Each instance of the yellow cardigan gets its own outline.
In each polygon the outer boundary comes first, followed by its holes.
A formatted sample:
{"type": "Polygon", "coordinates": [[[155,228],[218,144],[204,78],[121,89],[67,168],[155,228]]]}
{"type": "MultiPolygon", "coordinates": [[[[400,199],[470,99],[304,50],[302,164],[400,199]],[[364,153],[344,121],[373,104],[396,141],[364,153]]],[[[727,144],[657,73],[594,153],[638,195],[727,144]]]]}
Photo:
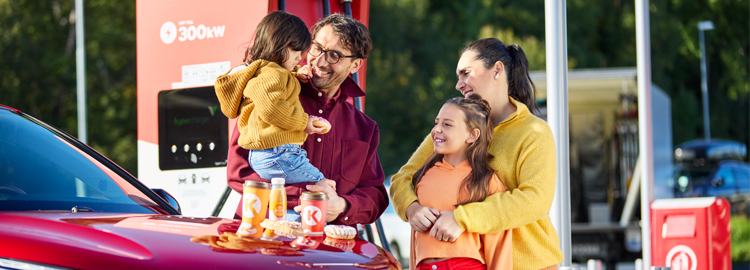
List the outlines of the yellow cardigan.
{"type": "MultiPolygon", "coordinates": [[[[530,113],[525,105],[510,98],[511,103],[518,109],[494,128],[494,137],[488,152],[495,157],[490,163],[491,167],[507,187],[509,192],[497,193],[487,197],[484,201],[459,206],[454,212],[457,223],[463,230],[482,234],[493,233],[512,229],[513,263],[515,269],[539,269],[558,264],[564,259],[559,246],[559,239],[548,214],[553,200],[556,178],[556,166],[555,145],[551,131],[547,123],[530,113]]],[[[433,151],[433,141],[429,135],[414,153],[406,164],[393,176],[390,191],[390,195],[397,213],[404,221],[408,221],[404,211],[413,202],[418,200],[412,182],[413,175],[433,151]]]]}
{"type": "Polygon", "coordinates": [[[306,139],[307,135],[304,131],[307,125],[308,117],[299,100],[301,86],[295,74],[273,62],[262,60],[255,60],[246,67],[234,73],[227,72],[227,74],[219,76],[215,83],[215,90],[220,103],[222,112],[229,118],[239,117],[237,123],[240,133],[238,144],[245,149],[256,150],[268,149],[286,144],[302,144],[306,139]]]}

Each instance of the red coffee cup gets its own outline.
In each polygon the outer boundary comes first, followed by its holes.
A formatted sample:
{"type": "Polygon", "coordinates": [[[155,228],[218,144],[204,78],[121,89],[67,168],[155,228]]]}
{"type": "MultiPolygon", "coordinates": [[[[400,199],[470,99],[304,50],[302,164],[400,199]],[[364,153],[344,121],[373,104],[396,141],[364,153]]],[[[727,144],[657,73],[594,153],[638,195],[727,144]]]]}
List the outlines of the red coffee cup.
{"type": "Polygon", "coordinates": [[[310,231],[309,235],[323,235],[325,225],[328,200],[328,196],[324,192],[311,191],[303,192],[300,198],[302,208],[301,215],[301,222],[304,229],[310,231]]]}

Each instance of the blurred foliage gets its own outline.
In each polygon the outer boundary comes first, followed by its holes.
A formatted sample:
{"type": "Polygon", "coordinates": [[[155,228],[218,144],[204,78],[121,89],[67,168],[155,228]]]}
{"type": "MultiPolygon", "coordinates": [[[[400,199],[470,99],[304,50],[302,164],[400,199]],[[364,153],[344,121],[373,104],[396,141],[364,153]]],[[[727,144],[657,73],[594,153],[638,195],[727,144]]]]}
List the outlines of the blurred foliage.
{"type": "MultiPolygon", "coordinates": [[[[77,112],[75,30],[74,0],[0,0],[0,75],[0,103],[22,110],[71,134],[78,137],[77,112]]],[[[136,61],[135,38],[135,1],[85,0],[85,26],[88,144],[135,175],[137,167],[136,156],[136,61]]]]}
{"type": "Polygon", "coordinates": [[[747,217],[739,216],[733,216],[730,221],[731,231],[731,242],[732,248],[731,253],[732,261],[739,262],[746,262],[750,261],[750,221],[747,217]]]}
{"type": "MultiPolygon", "coordinates": [[[[378,122],[381,132],[380,157],[387,175],[395,173],[430,131],[434,117],[444,101],[459,94],[455,89],[455,66],[464,46],[477,39],[495,37],[508,44],[517,43],[523,48],[529,58],[531,70],[545,70],[544,1],[434,0],[380,0],[371,2],[370,28],[375,50],[368,59],[367,113],[378,122]]],[[[650,2],[652,81],[670,95],[672,103],[673,145],[703,137],[700,73],[700,57],[697,22],[712,19],[717,29],[705,33],[709,71],[709,102],[712,137],[736,140],[747,143],[750,139],[748,96],[749,23],[747,15],[750,8],[747,1],[729,0],[695,1],[670,0],[650,2]]],[[[567,0],[568,65],[570,69],[583,68],[636,67],[634,1],[567,0]]]]}

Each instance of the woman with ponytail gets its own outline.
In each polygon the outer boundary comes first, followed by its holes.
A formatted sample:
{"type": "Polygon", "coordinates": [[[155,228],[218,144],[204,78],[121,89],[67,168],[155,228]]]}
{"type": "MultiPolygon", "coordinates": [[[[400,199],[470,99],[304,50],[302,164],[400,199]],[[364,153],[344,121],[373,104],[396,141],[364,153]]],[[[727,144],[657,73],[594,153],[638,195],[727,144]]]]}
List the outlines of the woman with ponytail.
{"type": "Polygon", "coordinates": [[[454,242],[463,232],[483,234],[497,233],[507,230],[512,230],[512,253],[513,269],[555,269],[563,259],[557,234],[548,215],[554,195],[556,167],[554,139],[548,124],[532,113],[538,111],[535,101],[535,87],[529,76],[528,61],[524,52],[517,44],[507,46],[498,39],[490,38],[473,42],[465,48],[456,68],[458,79],[456,88],[465,98],[479,93],[491,106],[490,121],[492,128],[492,140],[488,148],[488,154],[494,157],[487,163],[507,187],[508,192],[496,193],[488,196],[482,201],[459,205],[452,211],[442,211],[437,214],[434,209],[421,205],[415,192],[412,180],[416,173],[435,150],[432,136],[427,136],[405,165],[393,176],[390,194],[397,214],[411,225],[412,229],[419,232],[428,232],[438,240],[454,242]]]}

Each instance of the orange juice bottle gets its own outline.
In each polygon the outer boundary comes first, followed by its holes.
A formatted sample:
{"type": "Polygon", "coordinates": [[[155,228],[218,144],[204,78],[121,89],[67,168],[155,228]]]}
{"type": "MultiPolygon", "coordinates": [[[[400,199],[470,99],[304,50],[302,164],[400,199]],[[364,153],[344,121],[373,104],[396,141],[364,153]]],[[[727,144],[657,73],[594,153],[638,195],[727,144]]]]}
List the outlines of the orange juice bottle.
{"type": "Polygon", "coordinates": [[[272,184],[272,188],[269,197],[269,207],[268,209],[269,213],[268,215],[271,220],[286,220],[287,202],[285,188],[284,186],[285,182],[285,178],[274,178],[271,180],[272,184]]]}

